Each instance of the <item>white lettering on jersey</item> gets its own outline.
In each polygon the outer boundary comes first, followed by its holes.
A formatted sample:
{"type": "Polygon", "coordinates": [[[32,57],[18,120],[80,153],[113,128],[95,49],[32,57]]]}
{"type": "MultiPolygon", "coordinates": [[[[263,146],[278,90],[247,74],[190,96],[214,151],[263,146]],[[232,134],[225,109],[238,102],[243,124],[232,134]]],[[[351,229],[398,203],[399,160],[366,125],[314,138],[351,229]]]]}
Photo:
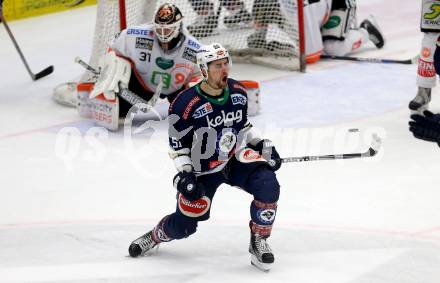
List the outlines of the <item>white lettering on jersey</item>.
{"type": "Polygon", "coordinates": [[[193,117],[196,119],[200,118],[208,114],[213,112],[212,105],[211,106],[210,102],[208,102],[198,107],[194,112],[193,117]]]}
{"type": "Polygon", "coordinates": [[[234,122],[238,123],[242,121],[242,110],[239,110],[235,112],[231,112],[225,113],[224,110],[221,110],[221,115],[217,116],[213,119],[209,119],[209,116],[205,117],[207,118],[208,127],[214,128],[218,126],[223,124],[226,126],[231,126],[234,122]]]}
{"type": "Polygon", "coordinates": [[[231,98],[233,105],[241,104],[242,105],[246,105],[247,99],[244,95],[236,93],[237,94],[233,94],[232,93],[231,98]]]}

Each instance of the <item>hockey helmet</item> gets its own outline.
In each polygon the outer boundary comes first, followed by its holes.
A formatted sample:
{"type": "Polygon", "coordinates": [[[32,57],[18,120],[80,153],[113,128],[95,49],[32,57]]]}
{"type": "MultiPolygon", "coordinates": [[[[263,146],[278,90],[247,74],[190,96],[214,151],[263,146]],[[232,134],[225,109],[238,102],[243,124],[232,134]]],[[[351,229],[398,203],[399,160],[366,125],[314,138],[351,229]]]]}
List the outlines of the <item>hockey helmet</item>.
{"type": "Polygon", "coordinates": [[[181,12],[177,6],[173,4],[169,3],[165,3],[160,6],[157,11],[155,15],[154,21],[155,27],[155,33],[161,43],[169,43],[172,39],[177,37],[181,31],[182,27],[182,22],[183,16],[181,12]]]}
{"type": "Polygon", "coordinates": [[[200,48],[197,54],[197,63],[204,78],[208,80],[208,64],[211,62],[222,59],[227,58],[229,64],[231,67],[232,63],[231,58],[227,49],[223,47],[220,43],[213,43],[209,45],[206,45],[200,48]]]}

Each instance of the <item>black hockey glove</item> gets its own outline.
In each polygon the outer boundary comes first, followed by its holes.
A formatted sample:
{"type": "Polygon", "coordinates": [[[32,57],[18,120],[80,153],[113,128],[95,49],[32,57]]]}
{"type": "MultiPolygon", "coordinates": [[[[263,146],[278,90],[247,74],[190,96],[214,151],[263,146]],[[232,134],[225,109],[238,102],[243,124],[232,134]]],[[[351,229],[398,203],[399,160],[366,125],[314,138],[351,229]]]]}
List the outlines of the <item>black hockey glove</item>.
{"type": "Polygon", "coordinates": [[[276,171],[281,167],[282,161],[277,151],[273,145],[272,141],[267,139],[263,139],[254,146],[250,144],[249,143],[248,147],[260,153],[262,156],[267,162],[267,163],[273,171],[276,171]]]}
{"type": "Polygon", "coordinates": [[[440,114],[434,114],[429,111],[424,111],[424,116],[419,114],[415,114],[411,115],[411,121],[409,121],[409,130],[413,133],[414,137],[424,140],[439,143],[440,147],[440,114]]]}
{"type": "Polygon", "coordinates": [[[201,186],[197,186],[196,177],[194,173],[192,172],[188,172],[184,171],[176,174],[174,178],[173,177],[173,182],[174,186],[187,200],[192,201],[199,199],[203,196],[203,192],[201,186]]]}

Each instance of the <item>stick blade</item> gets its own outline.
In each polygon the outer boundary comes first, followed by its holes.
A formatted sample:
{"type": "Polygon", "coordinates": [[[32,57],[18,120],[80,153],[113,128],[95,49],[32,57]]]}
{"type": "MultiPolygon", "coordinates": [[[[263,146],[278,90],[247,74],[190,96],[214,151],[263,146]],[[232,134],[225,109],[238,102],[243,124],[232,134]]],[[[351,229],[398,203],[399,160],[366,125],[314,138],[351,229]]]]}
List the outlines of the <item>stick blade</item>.
{"type": "Polygon", "coordinates": [[[378,152],[381,147],[382,143],[382,141],[379,136],[375,133],[372,136],[372,142],[369,150],[370,156],[375,156],[378,152]]]}
{"type": "Polygon", "coordinates": [[[33,76],[33,80],[37,80],[50,74],[54,71],[54,67],[51,65],[33,76]]]}

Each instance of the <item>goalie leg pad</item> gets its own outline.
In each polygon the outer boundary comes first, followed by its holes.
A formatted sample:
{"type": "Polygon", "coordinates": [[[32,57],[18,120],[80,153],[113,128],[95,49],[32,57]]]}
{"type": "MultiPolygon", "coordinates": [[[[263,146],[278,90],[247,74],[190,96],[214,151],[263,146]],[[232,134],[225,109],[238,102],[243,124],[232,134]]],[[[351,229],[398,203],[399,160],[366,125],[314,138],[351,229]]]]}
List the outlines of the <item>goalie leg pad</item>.
{"type": "Polygon", "coordinates": [[[75,82],[68,82],[59,85],[55,87],[53,94],[53,100],[58,103],[62,105],[74,108],[77,107],[77,93],[76,89],[77,87],[77,83],[75,82]]]}
{"type": "Polygon", "coordinates": [[[330,39],[343,40],[345,39],[345,36],[349,29],[350,8],[343,10],[335,10],[331,11],[330,17],[323,27],[322,30],[322,36],[324,40],[330,39]]]}
{"type": "Polygon", "coordinates": [[[239,82],[245,87],[247,93],[248,103],[248,115],[251,116],[255,116],[259,114],[260,110],[260,92],[259,83],[255,81],[245,80],[239,82]]]}
{"type": "Polygon", "coordinates": [[[92,102],[90,98],[89,97],[90,93],[93,89],[94,83],[80,83],[76,86],[77,92],[77,109],[80,116],[86,118],[92,118],[93,114],[92,106],[92,102]]]}
{"type": "Polygon", "coordinates": [[[324,40],[324,50],[325,54],[333,56],[345,56],[350,53],[355,51],[365,45],[365,43],[369,42],[369,36],[366,30],[362,29],[357,30],[351,30],[346,34],[346,38],[343,41],[339,40],[324,40]]]}
{"type": "Polygon", "coordinates": [[[113,100],[108,100],[102,95],[92,99],[91,98],[92,118],[96,124],[104,127],[112,131],[116,131],[118,129],[119,121],[119,98],[117,97],[113,100]]]}

